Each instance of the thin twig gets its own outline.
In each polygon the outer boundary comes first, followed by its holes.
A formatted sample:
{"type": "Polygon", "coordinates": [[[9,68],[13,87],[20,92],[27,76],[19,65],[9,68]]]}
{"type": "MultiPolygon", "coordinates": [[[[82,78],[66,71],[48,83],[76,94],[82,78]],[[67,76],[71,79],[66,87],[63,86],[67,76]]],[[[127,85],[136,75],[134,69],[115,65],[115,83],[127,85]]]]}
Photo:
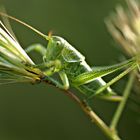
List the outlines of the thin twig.
{"type": "MultiPolygon", "coordinates": [[[[92,109],[87,103],[86,101],[82,101],[77,95],[72,92],[68,90],[64,90],[59,88],[58,89],[63,91],[63,92],[77,103],[78,103],[78,104],[85,113],[85,114],[89,116],[89,117],[92,121],[94,123],[98,126],[107,137],[111,140],[121,140],[117,134],[116,131],[112,131],[105,123],[92,109]]],[[[46,83],[56,87],[57,88],[53,82],[47,81],[43,81],[46,83]]]]}

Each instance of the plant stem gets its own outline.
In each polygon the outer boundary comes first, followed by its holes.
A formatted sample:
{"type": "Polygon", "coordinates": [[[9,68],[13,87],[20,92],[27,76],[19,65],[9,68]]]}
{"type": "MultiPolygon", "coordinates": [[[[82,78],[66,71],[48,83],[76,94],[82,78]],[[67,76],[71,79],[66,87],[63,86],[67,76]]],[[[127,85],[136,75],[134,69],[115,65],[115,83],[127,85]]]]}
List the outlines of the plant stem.
{"type": "MultiPolygon", "coordinates": [[[[111,140],[121,140],[117,134],[116,131],[112,131],[105,123],[92,109],[86,102],[81,100],[77,95],[72,92],[68,90],[64,90],[60,89],[61,90],[67,95],[71,98],[77,103],[78,103],[78,104],[85,113],[85,114],[89,116],[92,121],[93,122],[98,126],[107,137],[111,140]]],[[[45,82],[56,87],[54,83],[49,81],[43,81],[45,82]]]]}
{"type": "Polygon", "coordinates": [[[130,94],[131,89],[135,78],[135,74],[133,71],[130,76],[129,80],[124,91],[123,98],[118,107],[115,113],[110,126],[111,130],[116,130],[117,125],[120,118],[124,109],[125,105],[130,94]]]}
{"type": "Polygon", "coordinates": [[[110,140],[121,140],[117,134],[116,133],[116,132],[111,130],[100,117],[96,114],[86,102],[81,102],[80,105],[83,111],[91,118],[92,122],[96,124],[102,131],[110,140]]]}

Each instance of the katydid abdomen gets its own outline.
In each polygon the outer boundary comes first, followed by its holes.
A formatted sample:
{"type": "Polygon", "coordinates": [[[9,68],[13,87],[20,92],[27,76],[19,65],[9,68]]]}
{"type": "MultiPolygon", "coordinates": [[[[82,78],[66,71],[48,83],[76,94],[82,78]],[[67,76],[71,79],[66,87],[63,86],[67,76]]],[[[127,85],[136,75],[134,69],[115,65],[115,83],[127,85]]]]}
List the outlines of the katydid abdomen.
{"type": "MultiPolygon", "coordinates": [[[[97,90],[98,89],[106,84],[106,82],[101,78],[97,78],[97,79],[81,85],[78,85],[78,86],[72,83],[71,82],[72,86],[76,87],[80,92],[81,92],[87,96],[89,96],[94,95],[97,90]]],[[[69,79],[70,80],[72,81],[74,77],[76,77],[81,74],[87,72],[93,71],[90,66],[86,63],[87,62],[83,60],[82,62],[75,63],[71,63],[68,65],[68,69],[66,71],[67,75],[69,79]]],[[[112,94],[112,90],[109,86],[103,93],[104,94],[112,94]]]]}

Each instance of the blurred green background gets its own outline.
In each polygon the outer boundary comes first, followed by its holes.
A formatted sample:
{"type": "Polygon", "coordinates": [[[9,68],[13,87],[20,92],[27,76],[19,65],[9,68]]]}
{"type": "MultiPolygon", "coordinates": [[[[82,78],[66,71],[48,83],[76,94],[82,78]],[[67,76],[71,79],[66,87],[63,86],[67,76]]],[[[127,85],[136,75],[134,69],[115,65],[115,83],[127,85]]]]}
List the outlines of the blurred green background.
{"type": "MultiPolygon", "coordinates": [[[[57,89],[44,84],[32,85],[26,83],[24,84],[20,84],[4,85],[0,86],[0,140],[94,140],[106,140],[106,137],[102,133],[88,118],[79,108],[80,107],[57,89]]],[[[51,30],[55,34],[64,37],[87,57],[85,58],[91,66],[96,65],[106,65],[115,63],[122,55],[120,51],[115,47],[116,45],[107,31],[104,22],[104,18],[107,17],[117,4],[122,2],[119,0],[56,0],[0,0],[0,5],[4,5],[8,13],[30,24],[46,34],[51,30]]],[[[138,121],[138,115],[127,107],[120,121],[119,128],[120,136],[125,140],[136,140],[140,139],[140,124],[138,121]]],[[[19,24],[12,21],[10,22],[16,35],[20,43],[24,48],[31,44],[40,42],[45,45],[47,44],[44,39],[43,39],[30,30],[19,24]]],[[[109,123],[117,104],[103,101],[93,100],[92,106],[97,113],[108,123],[109,123]]],[[[32,54],[32,58],[36,59],[36,54],[32,54]]]]}

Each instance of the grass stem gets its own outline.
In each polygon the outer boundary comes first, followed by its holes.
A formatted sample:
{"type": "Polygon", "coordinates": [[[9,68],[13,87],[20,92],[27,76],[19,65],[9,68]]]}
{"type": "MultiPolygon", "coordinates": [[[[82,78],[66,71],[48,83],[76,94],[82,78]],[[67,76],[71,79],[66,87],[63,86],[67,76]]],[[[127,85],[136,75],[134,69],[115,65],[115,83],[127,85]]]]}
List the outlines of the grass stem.
{"type": "Polygon", "coordinates": [[[124,91],[123,98],[118,107],[119,108],[117,108],[111,123],[110,128],[113,130],[115,130],[117,126],[118,123],[123,111],[128,98],[130,94],[131,89],[135,78],[135,74],[136,73],[132,72],[129,79],[125,89],[124,91]]]}

